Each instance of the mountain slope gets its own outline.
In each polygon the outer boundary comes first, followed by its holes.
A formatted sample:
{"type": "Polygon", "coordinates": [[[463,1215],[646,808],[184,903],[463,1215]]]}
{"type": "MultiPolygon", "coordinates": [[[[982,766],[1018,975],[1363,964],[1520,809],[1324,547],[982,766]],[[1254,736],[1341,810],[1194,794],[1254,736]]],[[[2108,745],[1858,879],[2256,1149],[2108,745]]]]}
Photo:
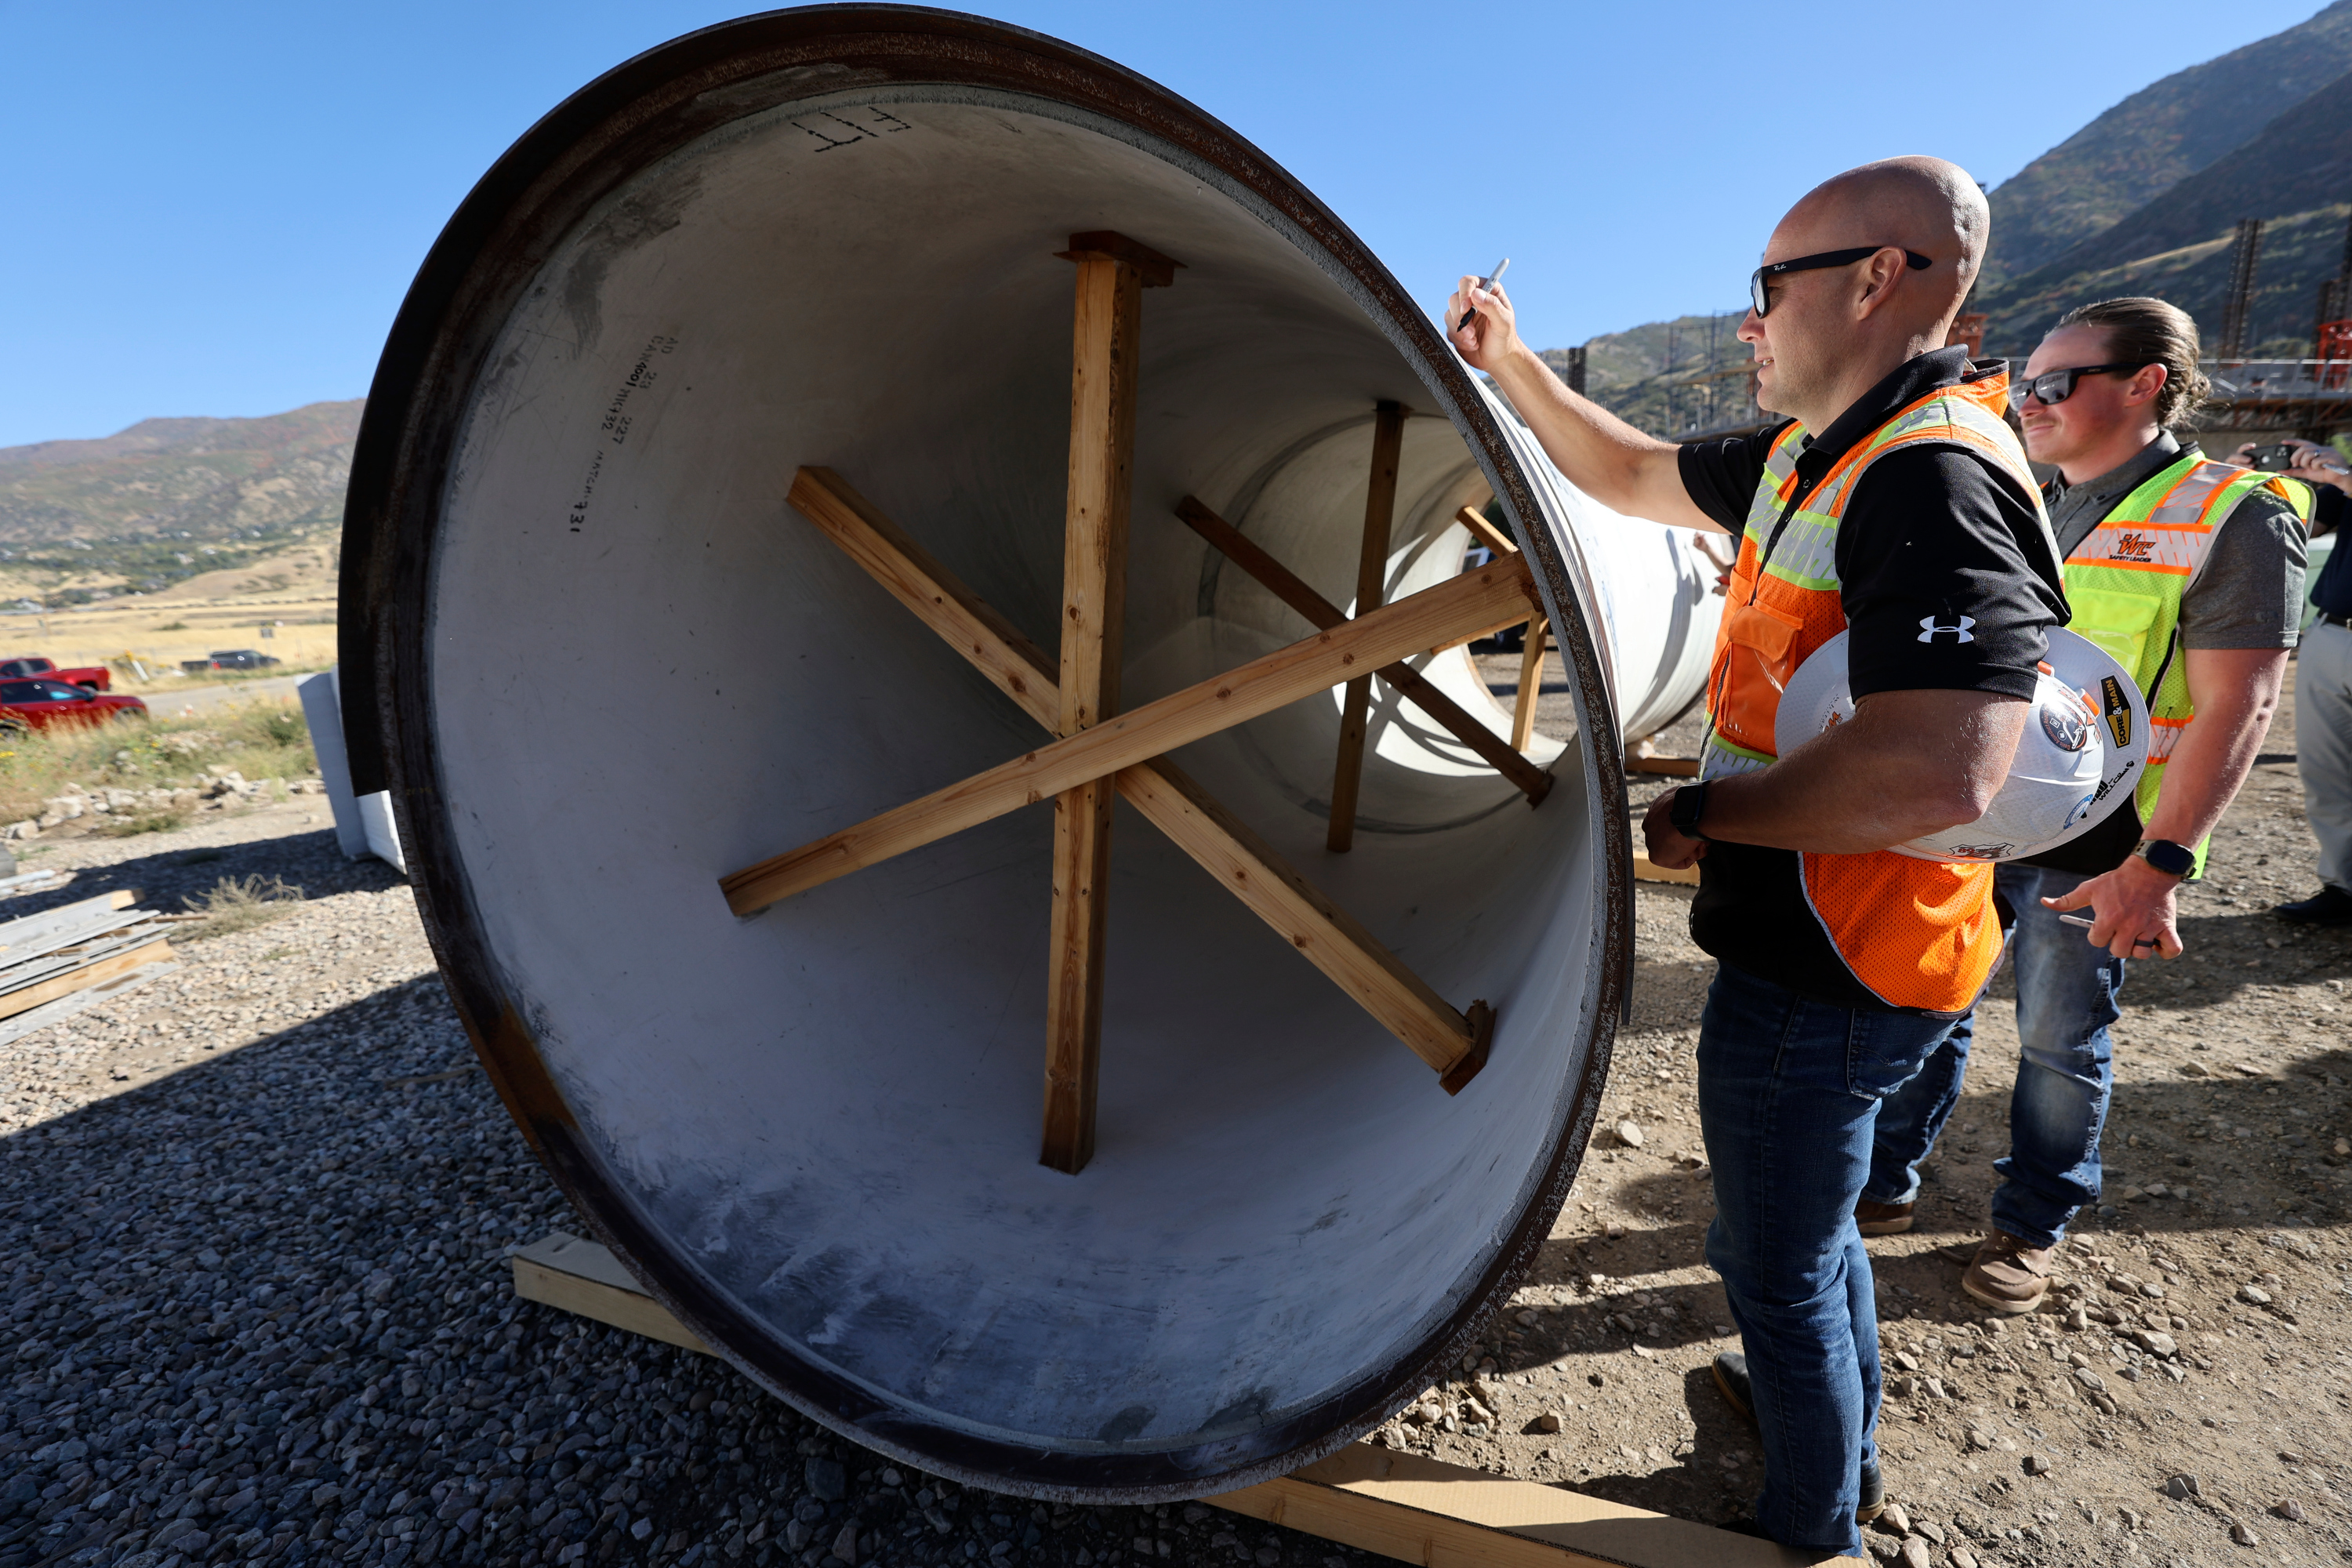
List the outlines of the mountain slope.
{"type": "Polygon", "coordinates": [[[169,533],[202,539],[263,528],[339,522],[362,401],[315,404],[286,414],[247,419],[180,418],[146,420],[113,436],[91,440],[60,440],[0,449],[0,543],[17,545],[38,542],[169,533]]]}
{"type": "Polygon", "coordinates": [[[2021,277],[2130,215],[2179,182],[2211,165],[2254,136],[2283,112],[2352,69],[2352,0],[2337,0],[2303,24],[2159,80],[2113,107],[1992,192],[1993,244],[1980,289],[2021,277]]]}
{"type": "Polygon", "coordinates": [[[2196,317],[2209,339],[2217,331],[2225,306],[2235,222],[2243,216],[2266,219],[2246,348],[2296,358],[2310,352],[2317,282],[2335,275],[2344,258],[2346,196],[2352,196],[2352,74],[2347,74],[2283,114],[2249,142],[2043,267],[1979,292],[1973,303],[1990,316],[1989,345],[2000,352],[2024,354],[2065,310],[2087,300],[2126,294],[2148,294],[2168,300],[2196,317]]]}
{"type": "Polygon", "coordinates": [[[125,589],[152,592],[208,570],[236,567],[315,533],[338,534],[362,401],[317,404],[267,418],[152,418],[103,439],[53,441],[0,450],[0,588],[57,603],[76,603],[125,589]]]}
{"type": "Polygon", "coordinates": [[[2352,195],[2352,73],[2318,90],[2280,116],[2248,142],[2175,185],[2102,233],[2074,246],[2042,271],[2095,271],[2231,234],[2241,217],[2277,218],[2325,206],[2352,195]]]}

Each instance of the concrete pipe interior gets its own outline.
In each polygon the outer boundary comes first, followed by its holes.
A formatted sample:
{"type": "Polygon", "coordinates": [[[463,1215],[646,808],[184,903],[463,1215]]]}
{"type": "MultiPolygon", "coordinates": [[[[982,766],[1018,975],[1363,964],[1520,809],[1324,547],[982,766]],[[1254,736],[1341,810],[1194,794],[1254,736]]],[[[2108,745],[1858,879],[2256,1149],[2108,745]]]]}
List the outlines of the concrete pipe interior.
{"type": "MultiPolygon", "coordinates": [[[[361,786],[390,785],[450,985],[509,1102],[588,1219],[658,1296],[771,1391],[870,1447],[983,1485],[1074,1500],[1196,1496],[1289,1468],[1361,1434],[1455,1355],[1542,1244],[1582,1150],[1618,1006],[1628,940],[1618,744],[1567,497],[1356,239],[1231,132],[1118,67],[1030,34],[933,12],[821,9],[748,19],[666,46],[585,89],[520,143],[456,217],[406,304],[370,404],[355,482],[345,676],[361,786]],[[1563,637],[1582,721],[1538,748],[1559,781],[1540,808],[1383,691],[1353,853],[1324,850],[1339,697],[1311,699],[1183,750],[1175,759],[1458,1007],[1483,997],[1497,1013],[1490,1062],[1460,1095],[1123,804],[1116,826],[1097,1152],[1076,1177],[1038,1164],[1051,815],[1029,808],[737,920],[718,877],[992,766],[1040,742],[1043,732],[783,500],[800,465],[835,468],[1045,647],[1055,646],[1068,435],[1074,230],[1116,229],[1182,262],[1174,285],[1145,293],[1126,637],[1126,705],[1177,689],[1307,635],[1308,627],[1177,521],[1171,504],[1196,494],[1339,604],[1351,599],[1376,401],[1409,405],[1388,590],[1393,597],[1453,574],[1467,540],[1452,513],[1495,490],[1526,532],[1563,637]]],[[[1503,726],[1457,652],[1421,663],[1503,726]]]]}

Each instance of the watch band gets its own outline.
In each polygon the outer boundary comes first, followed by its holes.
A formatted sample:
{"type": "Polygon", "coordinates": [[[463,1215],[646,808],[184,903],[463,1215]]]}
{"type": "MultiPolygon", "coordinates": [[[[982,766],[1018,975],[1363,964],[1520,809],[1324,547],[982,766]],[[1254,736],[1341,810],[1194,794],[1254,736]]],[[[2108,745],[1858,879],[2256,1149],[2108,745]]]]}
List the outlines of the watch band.
{"type": "Polygon", "coordinates": [[[2146,839],[2135,846],[2134,853],[2143,858],[2153,868],[2167,875],[2185,879],[2194,871],[2197,858],[2192,849],[2171,841],[2158,839],[2146,839]]]}
{"type": "Polygon", "coordinates": [[[1687,837],[1706,841],[1706,836],[1699,826],[1705,812],[1707,781],[1679,787],[1670,808],[1670,822],[1677,832],[1687,837]]]}

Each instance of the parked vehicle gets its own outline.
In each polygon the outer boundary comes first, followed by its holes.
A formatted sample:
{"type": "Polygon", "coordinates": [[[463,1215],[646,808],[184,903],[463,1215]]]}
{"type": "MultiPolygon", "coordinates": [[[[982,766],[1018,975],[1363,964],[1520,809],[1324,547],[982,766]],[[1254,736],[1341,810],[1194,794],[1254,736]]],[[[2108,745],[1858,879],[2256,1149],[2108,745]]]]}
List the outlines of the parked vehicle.
{"type": "Polygon", "coordinates": [[[105,667],[87,667],[60,669],[46,658],[25,656],[0,661],[0,679],[51,679],[95,691],[110,689],[111,670],[105,667]]]}
{"type": "Polygon", "coordinates": [[[101,694],[57,679],[0,679],[0,732],[19,734],[60,724],[97,725],[113,721],[143,721],[150,716],[145,703],[139,697],[124,694],[101,694]]]}
{"type": "Polygon", "coordinates": [[[213,670],[251,670],[281,664],[281,659],[250,649],[215,650],[204,659],[183,661],[182,669],[192,674],[199,674],[213,670]]]}

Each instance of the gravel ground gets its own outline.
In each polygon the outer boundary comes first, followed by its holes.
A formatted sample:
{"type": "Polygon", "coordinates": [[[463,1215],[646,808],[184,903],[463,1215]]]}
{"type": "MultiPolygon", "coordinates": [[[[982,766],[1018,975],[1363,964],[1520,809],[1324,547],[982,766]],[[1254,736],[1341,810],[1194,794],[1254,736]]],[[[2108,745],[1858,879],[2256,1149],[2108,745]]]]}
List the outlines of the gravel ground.
{"type": "Polygon", "coordinates": [[[177,943],[184,970],[0,1051],[0,1567],[182,1568],[199,1563],[656,1563],[1117,1564],[1164,1561],[1358,1568],[1364,1555],[1203,1507],[1052,1509],[901,1471],[804,1421],[716,1362],[513,1299],[507,1250],[573,1222],[478,1071],[439,985],[407,888],[380,863],[342,861],[318,810],[283,805],[131,839],[45,837],[26,863],[76,870],[71,887],[0,904],[8,917],[127,886],[165,910],[229,877],[279,877],[310,894],[267,926],[177,943]]]}
{"type": "MultiPolygon", "coordinates": [[[[569,1219],[473,1062],[435,975],[408,890],[385,867],[341,860],[318,806],[308,802],[205,816],[181,832],[114,838],[44,837],[24,860],[74,871],[70,887],[0,903],[9,916],[129,886],[166,910],[226,877],[280,877],[310,895],[268,925],[179,942],[184,970],[0,1050],[0,1567],[182,1568],[203,1563],[497,1563],[841,1564],[1224,1563],[1358,1568],[1367,1556],[1203,1507],[1051,1509],[896,1469],[769,1401],[721,1363],[513,1300],[504,1254],[569,1219]]],[[[2191,900],[2195,963],[2133,981],[2109,1146],[2114,1202],[2067,1250],[2065,1310],[1996,1326],[1969,1309],[1943,1248],[1972,1236],[2005,1121],[2007,1016],[1996,1008],[1920,1231],[1873,1244],[1904,1393],[1888,1404],[1889,1479],[1910,1535],[1874,1534],[1878,1552],[1941,1565],[2350,1562],[2347,1308],[2343,993],[2352,933],[2298,933],[2262,913],[2269,900],[2307,892],[2311,847],[2269,762],[2225,829],[2215,881],[2191,900]]],[[[1379,1440],[1689,1517],[1721,1520],[1751,1490],[1757,1453],[1705,1375],[1728,1316],[1698,1253],[1708,1205],[1688,1062],[1707,963],[1687,942],[1685,890],[1643,886],[1637,1014],[1620,1054],[1601,1125],[1631,1121],[1641,1142],[1601,1137],[1548,1252],[1474,1367],[1433,1394],[1434,1425],[1392,1423],[1379,1440]]],[[[2291,714],[2269,744],[2293,752],[2291,714]]]]}

